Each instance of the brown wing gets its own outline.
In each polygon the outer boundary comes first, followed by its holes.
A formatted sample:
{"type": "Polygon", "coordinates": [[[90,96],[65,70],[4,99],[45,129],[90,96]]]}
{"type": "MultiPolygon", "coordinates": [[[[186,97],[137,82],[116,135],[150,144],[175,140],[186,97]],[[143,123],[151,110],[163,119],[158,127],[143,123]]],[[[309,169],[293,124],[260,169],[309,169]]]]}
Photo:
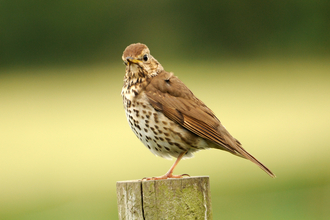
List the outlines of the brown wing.
{"type": "MultiPolygon", "coordinates": [[[[170,119],[178,123],[185,128],[199,136],[214,142],[222,146],[226,150],[236,155],[241,156],[236,150],[232,148],[226,139],[223,135],[227,135],[228,132],[221,134],[218,127],[222,126],[218,118],[214,114],[203,102],[196,98],[192,92],[176,77],[171,73],[169,73],[164,71],[155,77],[153,77],[146,89],[146,94],[151,104],[156,110],[161,111],[170,119]]],[[[234,138],[230,141],[236,141],[234,138]]],[[[230,135],[228,138],[232,138],[230,135]]]]}
{"type": "Polygon", "coordinates": [[[217,144],[219,149],[225,150],[235,155],[248,159],[257,165],[272,177],[276,176],[265,166],[241,147],[241,143],[230,135],[230,134],[221,124],[218,118],[214,114],[203,102],[196,98],[192,92],[176,77],[171,73],[170,73],[164,71],[151,79],[150,82],[146,88],[146,94],[151,104],[156,110],[161,111],[170,119],[176,122],[188,130],[197,135],[213,142],[217,144]]]}

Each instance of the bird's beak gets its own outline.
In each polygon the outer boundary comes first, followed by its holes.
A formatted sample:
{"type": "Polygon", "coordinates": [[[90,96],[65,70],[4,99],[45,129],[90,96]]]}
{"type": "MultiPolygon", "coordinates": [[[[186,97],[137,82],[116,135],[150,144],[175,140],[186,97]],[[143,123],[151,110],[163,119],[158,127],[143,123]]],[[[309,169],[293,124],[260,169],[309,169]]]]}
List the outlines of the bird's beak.
{"type": "Polygon", "coordinates": [[[135,59],[134,59],[131,57],[126,57],[127,62],[130,64],[134,63],[135,64],[141,63],[142,61],[135,59]]]}

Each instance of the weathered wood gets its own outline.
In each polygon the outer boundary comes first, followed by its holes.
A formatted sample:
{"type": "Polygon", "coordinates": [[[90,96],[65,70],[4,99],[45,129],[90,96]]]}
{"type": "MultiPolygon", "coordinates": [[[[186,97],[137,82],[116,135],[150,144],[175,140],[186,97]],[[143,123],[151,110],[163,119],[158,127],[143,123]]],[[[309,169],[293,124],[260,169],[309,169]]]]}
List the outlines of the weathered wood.
{"type": "Polygon", "coordinates": [[[134,219],[144,219],[143,214],[141,194],[141,181],[124,181],[120,182],[117,182],[116,186],[117,190],[117,195],[118,211],[119,219],[123,219],[127,220],[134,219]]]}
{"type": "Polygon", "coordinates": [[[191,177],[187,178],[173,179],[150,181],[127,181],[117,182],[117,191],[118,213],[120,220],[143,219],[149,220],[150,219],[212,219],[211,202],[209,177],[191,177]]]}

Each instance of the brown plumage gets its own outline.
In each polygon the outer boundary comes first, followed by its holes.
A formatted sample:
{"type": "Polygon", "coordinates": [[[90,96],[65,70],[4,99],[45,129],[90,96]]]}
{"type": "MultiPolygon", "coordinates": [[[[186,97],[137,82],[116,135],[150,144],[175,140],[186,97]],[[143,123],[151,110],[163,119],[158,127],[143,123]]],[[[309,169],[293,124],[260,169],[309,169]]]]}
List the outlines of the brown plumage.
{"type": "Polygon", "coordinates": [[[191,157],[193,153],[201,149],[214,148],[224,150],[241,157],[248,159],[257,165],[272,177],[276,176],[265,166],[241,147],[241,143],[233,137],[230,134],[211,110],[201,101],[172,73],[166,72],[158,61],[151,55],[147,46],[139,43],[128,46],[124,52],[122,58],[126,66],[126,71],[122,93],[126,115],[131,128],[138,138],[156,155],[166,158],[174,157],[178,158],[176,162],[166,174],[160,177],[146,179],[156,179],[179,178],[183,175],[172,175],[173,170],[182,157],[191,157]]]}

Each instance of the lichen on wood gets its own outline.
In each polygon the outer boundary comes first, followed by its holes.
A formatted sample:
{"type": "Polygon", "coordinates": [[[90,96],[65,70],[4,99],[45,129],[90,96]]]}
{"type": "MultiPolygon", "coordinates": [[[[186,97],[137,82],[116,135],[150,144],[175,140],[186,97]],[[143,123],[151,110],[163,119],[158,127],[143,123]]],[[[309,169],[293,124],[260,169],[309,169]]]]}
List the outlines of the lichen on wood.
{"type": "Polygon", "coordinates": [[[117,182],[117,194],[119,219],[212,219],[211,200],[210,192],[209,177],[190,177],[188,178],[172,179],[149,181],[133,181],[117,182]]]}

